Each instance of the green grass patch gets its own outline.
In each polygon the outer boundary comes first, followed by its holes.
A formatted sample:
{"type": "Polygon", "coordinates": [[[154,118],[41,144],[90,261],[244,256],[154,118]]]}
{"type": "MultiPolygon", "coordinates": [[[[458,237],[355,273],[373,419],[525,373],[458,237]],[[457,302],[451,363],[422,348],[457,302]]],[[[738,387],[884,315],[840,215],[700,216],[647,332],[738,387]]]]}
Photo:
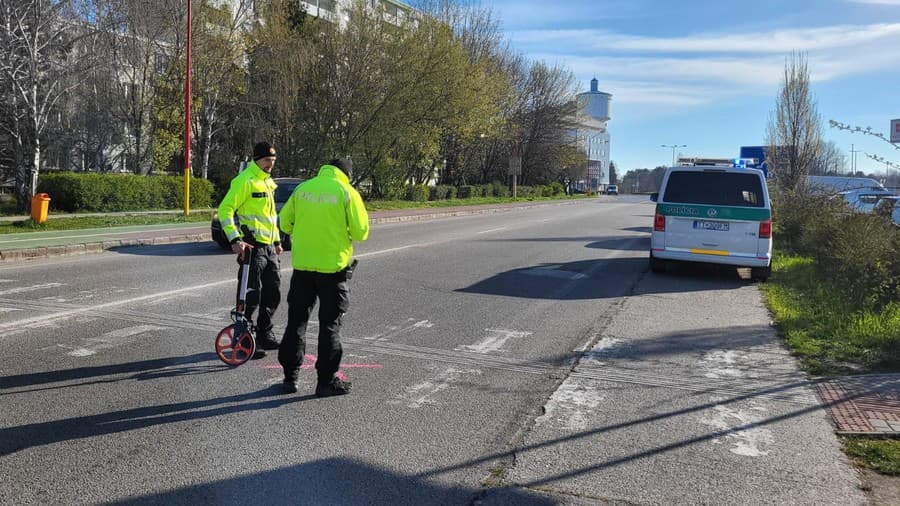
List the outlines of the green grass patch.
{"type": "Polygon", "coordinates": [[[761,285],[768,306],[772,312],[787,343],[801,360],[808,372],[817,375],[827,375],[868,372],[894,372],[900,370],[900,303],[891,303],[883,307],[860,307],[849,302],[850,298],[843,295],[841,287],[816,275],[814,260],[806,257],[777,254],[773,262],[773,275],[767,284],[761,285]]]}
{"type": "Polygon", "coordinates": [[[846,438],[842,441],[845,453],[852,457],[858,464],[884,474],[900,476],[900,440],[892,439],[846,438]]]}
{"type": "Polygon", "coordinates": [[[62,230],[69,230],[126,226],[180,223],[209,222],[214,215],[214,211],[195,211],[186,217],[182,214],[175,213],[169,214],[123,215],[72,217],[49,219],[42,224],[38,224],[30,219],[10,222],[0,222],[0,234],[62,230]]]}

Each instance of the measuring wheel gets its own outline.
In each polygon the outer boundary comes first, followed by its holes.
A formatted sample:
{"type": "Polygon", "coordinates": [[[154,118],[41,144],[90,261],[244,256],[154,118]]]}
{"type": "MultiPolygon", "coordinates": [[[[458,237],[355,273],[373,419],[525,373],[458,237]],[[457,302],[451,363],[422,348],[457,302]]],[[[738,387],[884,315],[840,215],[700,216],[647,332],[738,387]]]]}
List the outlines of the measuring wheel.
{"type": "Polygon", "coordinates": [[[229,365],[234,366],[239,366],[252,358],[255,352],[256,346],[255,340],[245,325],[240,325],[232,324],[222,329],[216,337],[215,346],[216,353],[220,360],[229,365]],[[242,331],[239,336],[235,336],[235,326],[243,327],[242,331]]]}

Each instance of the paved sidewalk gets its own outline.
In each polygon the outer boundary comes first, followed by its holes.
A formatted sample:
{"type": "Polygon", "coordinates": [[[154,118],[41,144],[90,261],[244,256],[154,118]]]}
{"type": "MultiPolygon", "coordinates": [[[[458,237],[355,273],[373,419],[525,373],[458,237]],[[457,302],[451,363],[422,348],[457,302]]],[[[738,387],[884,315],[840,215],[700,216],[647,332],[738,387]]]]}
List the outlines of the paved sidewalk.
{"type": "Polygon", "coordinates": [[[816,386],[820,397],[829,410],[836,427],[836,433],[844,435],[864,435],[900,437],[900,374],[882,374],[880,375],[865,375],[831,378],[821,382],[816,386]]]}

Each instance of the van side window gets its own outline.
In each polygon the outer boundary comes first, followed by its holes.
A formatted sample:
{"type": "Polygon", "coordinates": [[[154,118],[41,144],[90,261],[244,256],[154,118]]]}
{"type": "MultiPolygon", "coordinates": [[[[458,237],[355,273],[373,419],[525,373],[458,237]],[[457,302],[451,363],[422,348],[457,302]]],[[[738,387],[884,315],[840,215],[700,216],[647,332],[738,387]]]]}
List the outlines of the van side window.
{"type": "Polygon", "coordinates": [[[663,202],[672,203],[697,204],[719,206],[764,207],[761,177],[751,173],[717,172],[673,171],[670,175],[663,198],[663,202]]]}

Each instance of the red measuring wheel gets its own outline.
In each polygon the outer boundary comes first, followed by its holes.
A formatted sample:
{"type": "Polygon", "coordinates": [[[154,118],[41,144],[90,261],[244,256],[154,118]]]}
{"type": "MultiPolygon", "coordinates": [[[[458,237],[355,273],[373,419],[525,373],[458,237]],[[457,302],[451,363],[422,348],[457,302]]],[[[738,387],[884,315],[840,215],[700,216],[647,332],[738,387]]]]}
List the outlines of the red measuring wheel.
{"type": "MultiPolygon", "coordinates": [[[[239,366],[252,358],[255,352],[256,344],[254,339],[249,330],[244,330],[239,336],[235,337],[235,324],[231,324],[220,331],[215,340],[215,347],[216,353],[220,360],[226,364],[233,366],[239,366]]],[[[239,326],[247,328],[244,324],[239,326]]]]}

